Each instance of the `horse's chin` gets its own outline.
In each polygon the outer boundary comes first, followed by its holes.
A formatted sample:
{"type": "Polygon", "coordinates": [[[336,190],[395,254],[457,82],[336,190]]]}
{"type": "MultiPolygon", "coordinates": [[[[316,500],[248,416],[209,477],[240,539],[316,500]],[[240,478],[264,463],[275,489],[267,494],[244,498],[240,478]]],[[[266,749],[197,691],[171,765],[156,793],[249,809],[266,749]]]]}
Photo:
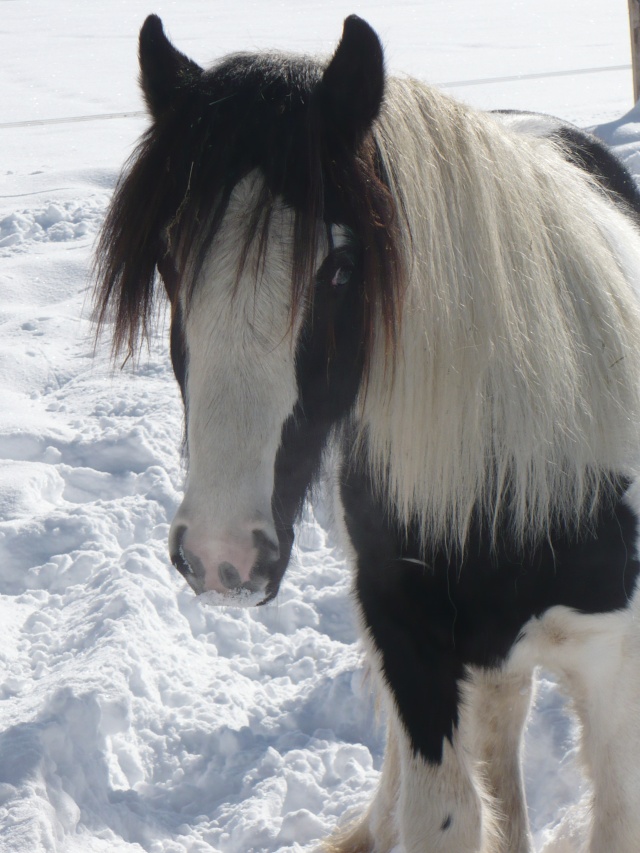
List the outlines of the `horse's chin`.
{"type": "Polygon", "coordinates": [[[245,589],[241,589],[230,593],[222,593],[215,591],[206,591],[197,595],[197,601],[206,606],[223,607],[251,608],[264,605],[275,597],[277,591],[272,594],[264,591],[252,591],[245,589]]]}
{"type": "Polygon", "coordinates": [[[223,592],[214,590],[204,590],[194,587],[193,583],[188,583],[196,594],[197,601],[205,606],[249,608],[265,606],[277,597],[280,587],[281,577],[269,580],[266,586],[255,588],[244,586],[240,588],[223,592]]]}
{"type": "Polygon", "coordinates": [[[267,595],[255,606],[261,606],[265,605],[269,603],[275,599],[279,591],[279,587],[272,592],[267,592],[267,595]]]}

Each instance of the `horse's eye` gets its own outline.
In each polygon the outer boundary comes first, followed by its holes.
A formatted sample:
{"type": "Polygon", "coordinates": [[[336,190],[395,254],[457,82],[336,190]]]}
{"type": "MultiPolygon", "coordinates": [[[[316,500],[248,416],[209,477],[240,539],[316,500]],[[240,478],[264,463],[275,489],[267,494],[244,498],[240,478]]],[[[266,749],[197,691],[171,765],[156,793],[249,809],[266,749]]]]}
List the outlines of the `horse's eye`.
{"type": "Polygon", "coordinates": [[[360,254],[357,242],[351,231],[343,226],[332,226],[329,237],[330,250],[323,263],[318,273],[318,283],[330,289],[334,294],[339,292],[351,282],[360,262],[360,254]]]}
{"type": "Polygon", "coordinates": [[[351,279],[353,272],[353,268],[349,266],[340,266],[335,271],[331,279],[331,286],[337,289],[347,284],[351,279]]]}

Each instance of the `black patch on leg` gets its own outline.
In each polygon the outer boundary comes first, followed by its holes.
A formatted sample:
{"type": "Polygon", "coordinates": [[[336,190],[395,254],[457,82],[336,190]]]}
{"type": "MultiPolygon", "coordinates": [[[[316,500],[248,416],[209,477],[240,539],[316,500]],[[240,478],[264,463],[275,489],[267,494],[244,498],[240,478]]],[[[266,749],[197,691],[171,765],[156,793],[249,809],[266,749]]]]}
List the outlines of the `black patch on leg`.
{"type": "MultiPolygon", "coordinates": [[[[415,752],[431,763],[441,763],[444,738],[451,740],[458,721],[458,684],[464,673],[464,665],[455,648],[455,603],[435,599],[431,595],[431,580],[421,566],[402,560],[402,555],[411,556],[403,546],[401,532],[390,522],[380,501],[375,498],[369,476],[354,467],[345,471],[341,493],[348,533],[357,555],[355,590],[368,630],[381,656],[383,672],[415,752]]],[[[410,552],[419,559],[419,551],[410,552]]]]}

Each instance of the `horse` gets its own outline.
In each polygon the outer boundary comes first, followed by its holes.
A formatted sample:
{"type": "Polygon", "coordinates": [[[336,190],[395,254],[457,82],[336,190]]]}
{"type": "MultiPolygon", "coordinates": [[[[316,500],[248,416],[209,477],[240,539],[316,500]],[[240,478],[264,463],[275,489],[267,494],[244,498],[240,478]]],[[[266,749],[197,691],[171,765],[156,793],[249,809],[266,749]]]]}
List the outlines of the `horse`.
{"type": "Polygon", "coordinates": [[[590,853],[636,853],[640,848],[640,612],[636,545],[640,406],[640,198],[631,176],[601,141],[558,120],[517,113],[481,113],[416,80],[387,75],[381,41],[366,21],[350,15],[330,60],[281,53],[231,54],[206,71],[170,43],[158,16],[148,17],[139,34],[140,81],[152,121],[119,180],[96,248],[96,323],[111,330],[113,352],[137,356],[163,299],[171,305],[170,355],[184,404],[188,470],[184,496],[170,530],[170,560],[195,592],[216,604],[264,604],[275,598],[292,553],[297,520],[314,484],[325,475],[332,484],[335,525],[353,569],[353,599],[367,660],[386,711],[388,735],[379,788],[364,816],[326,842],[333,853],[384,853],[400,843],[408,853],[529,853],[532,849],[521,766],[522,737],[536,666],[547,667],[570,693],[581,725],[582,755],[593,786],[590,853]]]}

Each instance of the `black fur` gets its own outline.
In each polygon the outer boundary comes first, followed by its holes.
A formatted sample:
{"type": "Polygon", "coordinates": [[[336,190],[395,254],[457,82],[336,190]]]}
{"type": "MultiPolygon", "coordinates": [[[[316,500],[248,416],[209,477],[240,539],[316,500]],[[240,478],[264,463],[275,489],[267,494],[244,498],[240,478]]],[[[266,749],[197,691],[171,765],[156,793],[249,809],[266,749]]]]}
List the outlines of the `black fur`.
{"type": "Polygon", "coordinates": [[[557,137],[563,145],[570,159],[578,166],[594,176],[607,192],[616,200],[626,205],[640,218],[640,192],[632,175],[605,144],[594,136],[570,125],[566,125],[557,132],[557,137]]]}
{"type": "Polygon", "coordinates": [[[313,310],[309,312],[301,333],[296,354],[296,373],[299,395],[293,414],[284,424],[280,447],[276,458],[274,493],[272,507],[282,553],[287,557],[282,562],[280,575],[274,579],[268,591],[270,597],[274,596],[287,565],[293,539],[293,525],[301,510],[309,489],[319,473],[324,452],[331,434],[344,420],[351,410],[362,379],[364,359],[362,272],[362,249],[354,240],[348,245],[329,253],[317,275],[313,310]],[[349,269],[350,279],[338,287],[331,284],[337,269],[349,269]]]}
{"type": "Polygon", "coordinates": [[[170,109],[178,92],[197,82],[202,73],[202,68],[176,49],[166,38],[160,18],[151,14],[146,20],[141,30],[139,40],[140,83],[150,112],[157,118],[168,109],[170,109]]]}
{"type": "Polygon", "coordinates": [[[382,48],[377,36],[368,24],[354,14],[345,19],[342,39],[331,62],[324,72],[317,96],[323,103],[323,113],[333,124],[337,135],[344,138],[348,146],[353,147],[369,128],[379,112],[384,92],[384,68],[382,48]]]}
{"type": "Polygon", "coordinates": [[[357,555],[356,593],[366,626],[381,656],[384,675],[392,691],[415,752],[432,762],[441,762],[444,738],[451,740],[458,721],[459,688],[467,665],[492,668],[503,663],[527,621],[558,604],[586,613],[604,613],[625,607],[633,592],[640,568],[635,556],[636,518],[622,499],[625,483],[603,498],[588,530],[579,534],[559,530],[529,552],[510,546],[507,533],[494,537],[474,525],[464,555],[436,552],[425,565],[418,531],[412,526],[406,532],[391,520],[362,466],[347,464],[341,477],[346,526],[357,555]]]}

